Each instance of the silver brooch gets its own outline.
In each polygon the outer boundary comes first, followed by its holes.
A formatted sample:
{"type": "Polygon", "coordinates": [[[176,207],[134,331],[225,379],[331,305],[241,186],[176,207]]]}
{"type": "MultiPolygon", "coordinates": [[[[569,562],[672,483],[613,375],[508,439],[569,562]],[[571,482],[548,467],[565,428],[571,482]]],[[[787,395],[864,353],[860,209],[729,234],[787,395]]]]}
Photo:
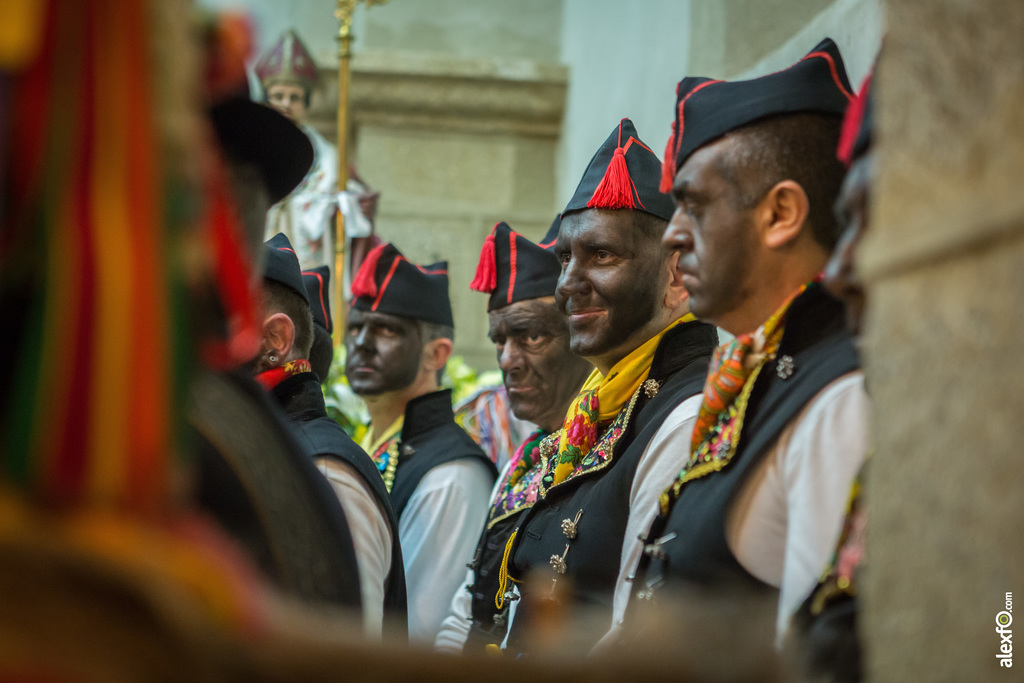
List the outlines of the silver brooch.
{"type": "Polygon", "coordinates": [[[651,379],[647,379],[643,384],[644,391],[647,398],[653,398],[658,392],[660,388],[660,384],[657,380],[651,379]]]}
{"type": "Polygon", "coordinates": [[[578,523],[583,511],[581,508],[577,513],[574,519],[567,518],[562,520],[561,525],[561,529],[566,537],[572,540],[577,536],[578,528],[578,523]]]}
{"type": "Polygon", "coordinates": [[[569,549],[569,544],[567,544],[561,556],[557,555],[552,555],[550,559],[550,563],[555,572],[559,574],[565,574],[567,567],[565,560],[565,557],[569,549]]]}
{"type": "Polygon", "coordinates": [[[643,549],[644,554],[656,560],[661,560],[665,559],[666,555],[663,545],[677,536],[676,532],[672,532],[655,540],[650,543],[645,543],[643,549]]]}
{"type": "Polygon", "coordinates": [[[794,359],[788,355],[784,355],[779,358],[777,365],[777,374],[780,379],[785,380],[792,376],[795,367],[794,364],[794,359]]]}

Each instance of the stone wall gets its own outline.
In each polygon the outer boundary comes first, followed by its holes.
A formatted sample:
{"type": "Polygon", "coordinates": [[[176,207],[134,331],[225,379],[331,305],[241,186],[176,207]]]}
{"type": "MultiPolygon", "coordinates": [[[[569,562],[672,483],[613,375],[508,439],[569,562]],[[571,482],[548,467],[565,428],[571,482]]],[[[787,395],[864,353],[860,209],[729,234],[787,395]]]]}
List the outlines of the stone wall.
{"type": "MultiPolygon", "coordinates": [[[[1019,190],[1024,171],[1024,58],[1019,39],[1024,31],[1024,4],[985,0],[889,1],[886,50],[878,78],[880,157],[875,220],[863,254],[863,269],[872,289],[866,352],[869,389],[875,402],[877,450],[869,477],[869,569],[864,587],[864,632],[874,680],[980,681],[1020,679],[997,665],[1001,640],[994,623],[1008,592],[1024,600],[1024,549],[1019,525],[1024,516],[1021,406],[1024,402],[1024,365],[1020,360],[1020,341],[1024,335],[1024,194],[1019,190]]],[[[1024,651],[1018,638],[1016,668],[1024,667],[1024,651]]]]}

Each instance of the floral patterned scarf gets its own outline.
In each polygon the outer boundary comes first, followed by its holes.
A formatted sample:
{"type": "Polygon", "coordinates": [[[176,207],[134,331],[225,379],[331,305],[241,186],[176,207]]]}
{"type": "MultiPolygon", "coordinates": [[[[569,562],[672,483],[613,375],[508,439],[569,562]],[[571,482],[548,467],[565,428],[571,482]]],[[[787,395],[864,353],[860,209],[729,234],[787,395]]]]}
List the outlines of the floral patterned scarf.
{"type": "Polygon", "coordinates": [[[785,318],[791,304],[809,285],[804,284],[789,296],[764,324],[754,333],[741,335],[716,349],[710,367],[703,394],[703,398],[691,441],[691,457],[672,486],[662,494],[660,501],[662,512],[667,514],[671,501],[677,498],[682,485],[686,482],[722,468],[733,456],[739,443],[748,398],[758,375],[764,365],[775,357],[785,329],[785,318]]]}
{"type": "Polygon", "coordinates": [[[533,504],[537,499],[539,490],[538,485],[544,470],[541,466],[540,444],[550,433],[539,428],[529,435],[512,456],[506,474],[500,483],[488,519],[488,529],[497,522],[533,504]]]}
{"type": "Polygon", "coordinates": [[[649,373],[654,354],[664,335],[676,325],[695,320],[693,314],[688,314],[674,321],[613,366],[605,378],[596,370],[588,377],[577,398],[570,407],[559,435],[559,443],[554,471],[553,484],[557,485],[568,478],[580,461],[588,454],[600,435],[608,426],[646,379],[649,373]]]}

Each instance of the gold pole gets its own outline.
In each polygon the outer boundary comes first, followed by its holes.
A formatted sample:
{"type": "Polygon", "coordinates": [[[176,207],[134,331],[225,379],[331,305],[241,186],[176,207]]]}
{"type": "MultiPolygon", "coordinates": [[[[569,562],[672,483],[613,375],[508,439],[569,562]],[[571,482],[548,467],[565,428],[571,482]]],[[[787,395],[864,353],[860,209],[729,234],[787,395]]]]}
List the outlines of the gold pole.
{"type": "MultiPolygon", "coordinates": [[[[339,21],[338,48],[338,115],[337,124],[338,176],[338,192],[346,191],[348,176],[348,156],[347,152],[351,43],[352,42],[351,27],[354,9],[359,0],[338,0],[335,15],[339,21]]],[[[336,214],[336,224],[334,240],[335,248],[335,262],[334,275],[336,307],[334,313],[334,345],[340,346],[344,337],[346,322],[344,287],[345,259],[345,232],[344,217],[339,208],[336,214]]]]}
{"type": "MultiPolygon", "coordinates": [[[[349,109],[351,74],[350,69],[351,47],[353,38],[351,28],[354,11],[359,2],[365,2],[368,7],[377,4],[382,4],[388,0],[337,0],[335,15],[339,22],[338,45],[338,114],[337,123],[338,177],[338,192],[346,191],[348,176],[348,165],[349,109]]],[[[345,231],[344,218],[340,208],[336,215],[334,280],[337,305],[334,314],[334,343],[336,347],[341,344],[345,333],[346,308],[347,303],[344,298],[345,248],[345,231]]]]}

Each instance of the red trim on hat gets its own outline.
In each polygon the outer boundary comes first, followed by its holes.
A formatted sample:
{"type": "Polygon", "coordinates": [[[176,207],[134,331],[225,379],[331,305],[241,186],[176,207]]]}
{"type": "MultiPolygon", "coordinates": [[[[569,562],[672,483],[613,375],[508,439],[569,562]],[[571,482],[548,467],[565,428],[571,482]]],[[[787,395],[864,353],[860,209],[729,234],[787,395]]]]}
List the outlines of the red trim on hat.
{"type": "Polygon", "coordinates": [[[507,299],[507,303],[511,304],[513,300],[513,295],[517,270],[517,257],[516,234],[513,230],[509,235],[510,247],[510,273],[507,299]]]}
{"type": "Polygon", "coordinates": [[[547,243],[538,243],[537,247],[538,246],[543,249],[547,249],[556,244],[557,242],[557,237],[551,241],[547,243]]]}
{"type": "Polygon", "coordinates": [[[397,256],[393,261],[391,266],[382,283],[378,294],[374,302],[371,307],[371,311],[376,311],[381,300],[390,282],[399,262],[406,260],[401,256],[397,256]]]}
{"type": "Polygon", "coordinates": [[[328,327],[329,327],[331,323],[330,316],[328,315],[326,305],[324,299],[324,285],[323,278],[317,271],[303,271],[303,275],[307,275],[315,277],[319,281],[318,291],[318,295],[323,314],[328,327]]]}
{"type": "Polygon", "coordinates": [[[441,269],[429,270],[419,265],[413,264],[423,273],[429,275],[436,275],[440,274],[447,275],[448,273],[447,269],[441,269]]]}
{"type": "Polygon", "coordinates": [[[284,247],[278,247],[277,250],[282,251],[286,251],[291,253],[297,257],[296,253],[293,249],[284,247]]]}
{"type": "Polygon", "coordinates": [[[692,89],[679,103],[677,109],[677,128],[675,132],[675,147],[671,155],[671,167],[669,160],[668,150],[666,150],[666,158],[663,167],[663,175],[660,190],[664,193],[670,193],[674,182],[674,175],[679,171],[675,167],[675,160],[681,147],[684,135],[685,125],[684,111],[686,102],[697,92],[710,85],[724,82],[720,80],[710,80],[702,83],[692,89]]]}
{"type": "Polygon", "coordinates": [[[849,168],[853,160],[853,154],[866,111],[867,96],[869,91],[873,74],[869,74],[863,83],[858,93],[848,105],[843,119],[840,137],[837,147],[837,159],[849,168]]]}
{"type": "Polygon", "coordinates": [[[801,61],[814,57],[821,57],[828,63],[831,74],[834,81],[840,90],[846,97],[849,100],[853,99],[853,95],[845,88],[839,78],[837,69],[833,57],[828,53],[823,51],[808,53],[801,61]]]}

